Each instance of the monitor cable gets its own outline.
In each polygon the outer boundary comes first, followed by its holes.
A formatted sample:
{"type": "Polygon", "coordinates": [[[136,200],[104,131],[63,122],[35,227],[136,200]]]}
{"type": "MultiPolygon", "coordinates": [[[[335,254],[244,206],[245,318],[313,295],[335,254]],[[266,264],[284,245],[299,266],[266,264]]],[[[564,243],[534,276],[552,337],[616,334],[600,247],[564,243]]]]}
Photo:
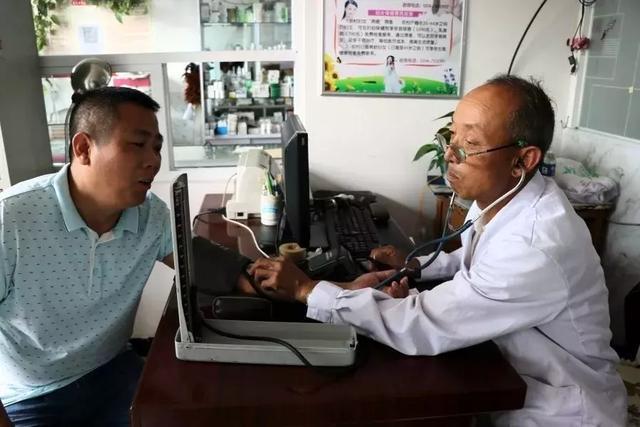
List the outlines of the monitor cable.
{"type": "Polygon", "coordinates": [[[207,323],[201,313],[200,317],[202,325],[211,332],[224,337],[232,339],[253,341],[270,342],[283,346],[292,352],[301,362],[304,368],[308,368],[326,380],[318,384],[307,386],[291,385],[286,388],[297,394],[304,395],[308,395],[316,392],[327,386],[352,374],[364,364],[368,354],[367,347],[364,342],[359,343],[359,348],[355,355],[355,359],[352,365],[341,367],[333,367],[313,365],[297,348],[287,341],[278,338],[259,336],[250,336],[240,335],[223,331],[207,323]]]}
{"type": "MultiPolygon", "coordinates": [[[[511,75],[511,72],[515,59],[524,39],[530,28],[533,23],[538,15],[543,6],[545,5],[548,0],[543,0],[531,19],[528,24],[522,35],[514,52],[506,75],[511,75]]],[[[588,1],[586,0],[579,0],[582,1],[588,1]]]]}
{"type": "MultiPolygon", "coordinates": [[[[248,231],[257,250],[262,256],[268,259],[271,258],[268,254],[261,249],[257,241],[255,234],[252,229],[245,224],[238,221],[230,219],[226,216],[226,211],[220,213],[223,220],[227,222],[238,226],[248,231]]],[[[228,188],[229,184],[233,178],[237,176],[236,172],[227,179],[227,180],[225,185],[221,203],[220,210],[225,208],[226,197],[228,193],[228,188]]]]}
{"type": "Polygon", "coordinates": [[[304,355],[294,346],[288,342],[279,338],[260,336],[250,336],[235,334],[223,331],[208,324],[205,318],[201,316],[202,325],[211,332],[221,336],[233,339],[253,341],[270,342],[286,347],[289,350],[301,361],[304,366],[310,367],[314,367],[304,355]]]}

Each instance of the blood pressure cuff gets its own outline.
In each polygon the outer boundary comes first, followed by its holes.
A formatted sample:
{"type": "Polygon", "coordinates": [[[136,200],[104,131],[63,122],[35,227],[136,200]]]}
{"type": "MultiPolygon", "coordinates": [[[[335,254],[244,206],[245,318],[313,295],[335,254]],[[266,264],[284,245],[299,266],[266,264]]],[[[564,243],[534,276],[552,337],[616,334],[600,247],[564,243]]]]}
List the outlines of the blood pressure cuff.
{"type": "Polygon", "coordinates": [[[192,250],[194,262],[193,268],[195,273],[194,282],[195,286],[200,293],[212,296],[224,296],[236,293],[236,285],[241,274],[245,274],[248,267],[252,260],[240,254],[221,245],[196,235],[192,240],[192,250]]]}
{"type": "Polygon", "coordinates": [[[252,260],[232,250],[202,237],[196,236],[192,241],[195,275],[194,280],[198,293],[198,307],[210,307],[212,316],[218,319],[249,320],[272,320],[272,302],[260,296],[250,296],[238,293],[236,287],[239,277],[243,274],[251,283],[252,279],[247,273],[247,269],[252,260]]]}
{"type": "Polygon", "coordinates": [[[304,321],[306,317],[306,305],[300,303],[274,300],[263,292],[260,287],[255,285],[251,276],[247,274],[247,269],[252,260],[210,240],[197,236],[192,238],[192,246],[194,262],[194,282],[198,292],[198,307],[210,307],[212,316],[219,319],[254,320],[304,321]],[[240,275],[244,275],[256,291],[257,295],[248,295],[239,293],[236,288],[240,275]]]}

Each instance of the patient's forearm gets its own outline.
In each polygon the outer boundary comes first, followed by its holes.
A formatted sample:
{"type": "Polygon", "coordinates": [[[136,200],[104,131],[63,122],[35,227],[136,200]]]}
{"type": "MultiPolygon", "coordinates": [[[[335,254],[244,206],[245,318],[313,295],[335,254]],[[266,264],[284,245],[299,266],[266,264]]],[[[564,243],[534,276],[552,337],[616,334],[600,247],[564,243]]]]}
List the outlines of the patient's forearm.
{"type": "Polygon", "coordinates": [[[240,293],[255,295],[256,293],[255,289],[253,287],[249,281],[244,275],[245,274],[240,274],[238,278],[236,286],[238,291],[242,292],[240,293]]]}

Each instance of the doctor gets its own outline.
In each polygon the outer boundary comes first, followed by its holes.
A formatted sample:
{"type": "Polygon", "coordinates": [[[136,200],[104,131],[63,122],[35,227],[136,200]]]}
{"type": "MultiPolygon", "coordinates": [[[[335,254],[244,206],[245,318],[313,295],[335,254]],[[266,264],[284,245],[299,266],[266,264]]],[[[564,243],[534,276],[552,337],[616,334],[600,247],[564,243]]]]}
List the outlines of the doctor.
{"type": "MultiPolygon", "coordinates": [[[[481,210],[518,185],[522,173],[527,175],[518,191],[481,217],[462,237],[462,248],[448,254],[443,253],[420,275],[423,280],[449,276],[454,278],[428,292],[407,291],[406,283],[396,284],[385,293],[371,289],[347,290],[326,281],[312,281],[292,264],[284,261],[259,259],[250,270],[264,290],[286,295],[308,304],[307,316],[325,322],[351,324],[364,334],[409,355],[433,355],[491,340],[496,343],[527,384],[526,405],[520,410],[493,415],[496,425],[541,426],[624,426],[627,411],[626,392],[615,367],[618,358],[610,346],[609,312],[603,272],[586,227],[555,182],[541,176],[536,170],[553,137],[554,115],[550,100],[539,85],[513,76],[499,76],[467,94],[459,103],[453,118],[451,145],[447,148],[448,178],[453,189],[462,198],[475,200],[467,218],[475,218],[481,210]]],[[[375,259],[400,266],[403,258],[395,248],[385,247],[373,252],[375,259]]],[[[366,275],[374,285],[375,276],[366,275]]]]}

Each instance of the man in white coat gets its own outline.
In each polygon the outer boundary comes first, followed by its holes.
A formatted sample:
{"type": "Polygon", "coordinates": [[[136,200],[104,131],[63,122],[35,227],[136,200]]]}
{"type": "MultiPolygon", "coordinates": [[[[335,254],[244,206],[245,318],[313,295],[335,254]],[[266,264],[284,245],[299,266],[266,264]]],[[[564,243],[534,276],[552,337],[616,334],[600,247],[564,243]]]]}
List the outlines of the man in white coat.
{"type": "MultiPolygon", "coordinates": [[[[538,426],[621,426],[625,424],[627,405],[625,388],[615,368],[618,358],[610,346],[609,312],[603,272],[587,228],[553,180],[541,176],[537,168],[553,137],[554,115],[550,100],[539,85],[513,76],[499,76],[467,94],[458,105],[453,118],[451,143],[446,152],[449,184],[460,197],[475,201],[468,213],[469,220],[519,183],[522,174],[526,174],[522,188],[489,211],[462,235],[462,248],[448,254],[442,253],[421,275],[421,279],[454,276],[431,291],[408,291],[404,280],[381,292],[371,288],[347,289],[325,281],[312,281],[288,261],[259,259],[250,270],[263,289],[291,297],[308,304],[307,316],[325,322],[352,324],[360,332],[409,355],[434,355],[490,340],[496,343],[527,384],[525,404],[521,410],[495,414],[493,420],[496,425],[538,426]]],[[[393,266],[400,266],[404,259],[396,248],[386,247],[373,251],[372,256],[393,266]]],[[[375,284],[389,273],[370,273],[359,278],[355,287],[375,284]]]]}

